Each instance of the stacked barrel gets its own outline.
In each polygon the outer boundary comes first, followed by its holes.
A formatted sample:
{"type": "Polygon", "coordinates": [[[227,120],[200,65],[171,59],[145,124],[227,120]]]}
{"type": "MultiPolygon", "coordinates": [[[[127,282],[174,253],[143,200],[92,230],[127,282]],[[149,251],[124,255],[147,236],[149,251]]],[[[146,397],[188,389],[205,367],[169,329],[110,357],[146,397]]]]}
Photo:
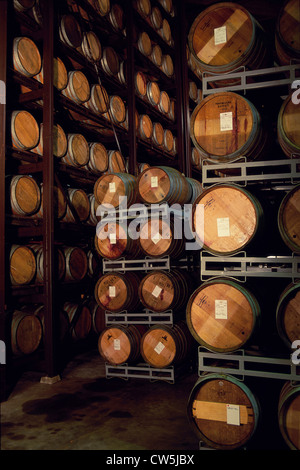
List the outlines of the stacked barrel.
{"type": "MultiPolygon", "coordinates": [[[[189,31],[187,56],[188,66],[196,76],[206,75],[211,92],[194,107],[190,121],[190,134],[192,146],[192,168],[200,172],[203,164],[209,165],[215,175],[220,177],[219,182],[206,188],[193,204],[192,223],[194,235],[204,251],[216,258],[230,260],[237,254],[268,256],[274,250],[293,257],[300,253],[300,222],[299,184],[288,185],[284,193],[273,195],[270,199],[259,188],[259,180],[251,186],[234,184],[237,171],[232,166],[233,162],[242,161],[249,162],[285,159],[299,158],[299,128],[297,121],[299,110],[297,95],[292,88],[279,104],[277,118],[272,131],[265,116],[260,115],[261,105],[230,89],[241,80],[232,74],[241,70],[255,70],[272,66],[272,56],[268,51],[266,33],[249,11],[242,6],[231,2],[223,2],[206,7],[194,20],[189,31]],[[222,165],[222,170],[214,171],[214,164],[222,165]],[[277,144],[275,157],[272,142],[277,144]],[[214,75],[221,76],[222,80],[214,80],[214,75]],[[226,183],[222,183],[222,176],[226,176],[226,183]]],[[[189,330],[199,345],[199,355],[203,349],[209,351],[212,363],[217,364],[217,355],[237,352],[241,350],[260,355],[288,355],[292,350],[292,345],[300,336],[298,317],[300,284],[296,277],[291,283],[276,279],[272,284],[265,279],[258,282],[246,277],[244,282],[226,275],[226,268],[217,276],[203,281],[190,296],[186,310],[186,317],[189,330]],[[272,292],[272,285],[279,293],[272,292]]],[[[226,373],[219,374],[212,372],[203,373],[191,392],[188,404],[188,415],[191,426],[201,442],[214,449],[231,449],[251,445],[257,433],[261,419],[261,400],[267,409],[265,397],[260,393],[260,383],[248,379],[245,383],[226,373]],[[240,416],[235,420],[234,410],[238,410],[240,416]]],[[[299,59],[299,39],[295,35],[295,28],[299,30],[299,1],[289,0],[281,7],[275,29],[274,44],[275,59],[278,64],[286,66],[299,59]]],[[[278,402],[278,417],[277,428],[290,448],[299,450],[299,387],[286,385],[282,388],[278,402]]],[[[277,411],[275,401],[271,414],[276,423],[277,411]]]]}

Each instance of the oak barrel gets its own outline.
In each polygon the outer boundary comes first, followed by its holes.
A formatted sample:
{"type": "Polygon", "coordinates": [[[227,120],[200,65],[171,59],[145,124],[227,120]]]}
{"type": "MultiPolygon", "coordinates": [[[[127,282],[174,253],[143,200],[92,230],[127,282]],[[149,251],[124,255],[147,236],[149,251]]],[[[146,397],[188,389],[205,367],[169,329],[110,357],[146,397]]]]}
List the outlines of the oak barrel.
{"type": "Polygon", "coordinates": [[[90,99],[90,85],[88,80],[85,74],[80,70],[75,70],[68,72],[68,83],[66,87],[62,90],[62,94],[71,100],[78,104],[83,104],[90,99]]]}
{"type": "Polygon", "coordinates": [[[136,188],[136,177],[127,173],[115,173],[113,174],[106,174],[101,176],[96,182],[94,186],[94,192],[95,198],[98,204],[108,207],[111,206],[114,208],[118,208],[122,203],[127,203],[126,208],[133,204],[136,200],[137,193],[136,188]]]}
{"type": "Polygon", "coordinates": [[[12,315],[11,322],[11,343],[12,351],[14,355],[24,355],[31,354],[37,350],[41,342],[42,336],[42,326],[41,322],[39,318],[33,314],[26,313],[18,310],[15,310],[12,315]]]}
{"type": "Polygon", "coordinates": [[[102,114],[107,112],[109,107],[109,97],[107,92],[103,85],[97,84],[95,84],[91,86],[91,92],[90,97],[84,104],[85,107],[97,114],[102,114]]]}
{"type": "Polygon", "coordinates": [[[160,97],[158,105],[158,109],[164,114],[168,115],[170,111],[170,106],[171,106],[170,102],[170,98],[167,92],[163,90],[160,93],[160,97]]]}
{"type": "Polygon", "coordinates": [[[39,141],[40,135],[39,126],[36,120],[32,114],[27,111],[23,110],[17,110],[12,112],[11,117],[11,133],[12,145],[22,150],[30,150],[37,146],[39,141]]]}
{"type": "Polygon", "coordinates": [[[135,77],[135,89],[137,93],[140,97],[145,98],[147,94],[147,79],[145,75],[142,71],[137,71],[135,74],[134,79],[135,77]]]}
{"type": "Polygon", "coordinates": [[[283,198],[278,211],[278,226],[279,232],[284,242],[287,246],[291,250],[296,253],[300,253],[300,185],[296,185],[294,188],[287,192],[283,198]]]}
{"type": "Polygon", "coordinates": [[[61,161],[69,165],[76,167],[82,167],[88,164],[90,151],[88,143],[85,137],[82,134],[77,133],[73,134],[67,134],[67,150],[65,154],[62,158],[61,161]]]}
{"type": "Polygon", "coordinates": [[[160,68],[162,65],[162,61],[163,55],[161,47],[157,44],[153,44],[152,46],[152,50],[150,58],[155,65],[160,68]]]}
{"type": "MultiPolygon", "coordinates": [[[[45,312],[45,308],[44,304],[26,304],[21,307],[21,311],[25,314],[34,315],[40,320],[42,327],[42,335],[41,342],[45,341],[46,327],[45,312]]],[[[55,331],[59,333],[59,339],[61,342],[65,340],[69,333],[69,319],[65,311],[61,308],[60,308],[54,312],[55,317],[54,321],[56,329],[55,331]]]]}
{"type": "MultiPolygon", "coordinates": [[[[57,90],[61,91],[66,88],[66,87],[68,83],[68,73],[65,65],[61,58],[57,57],[53,57],[53,84],[57,89],[57,90]]],[[[42,67],[40,71],[37,75],[34,76],[35,79],[41,83],[44,83],[44,77],[43,64],[42,67]]]]}
{"type": "Polygon", "coordinates": [[[284,343],[288,348],[291,348],[292,343],[300,338],[300,282],[290,284],[284,289],[279,298],[276,310],[276,320],[277,330],[280,337],[284,343]]]}
{"type": "Polygon", "coordinates": [[[123,9],[120,4],[116,3],[112,4],[110,10],[108,14],[108,19],[110,22],[114,30],[118,32],[122,32],[124,28],[125,24],[124,13],[123,9]]]}
{"type": "Polygon", "coordinates": [[[151,4],[150,0],[135,0],[134,5],[139,14],[145,18],[149,17],[149,16],[151,12],[151,4]]]}
{"type": "Polygon", "coordinates": [[[138,274],[134,272],[128,272],[124,273],[116,272],[107,273],[99,278],[95,286],[95,301],[103,308],[112,312],[119,312],[124,310],[133,311],[139,306],[139,299],[137,295],[138,288],[140,281],[138,274]]]}
{"type": "Polygon", "coordinates": [[[172,34],[170,25],[167,19],[165,18],[163,18],[161,27],[159,31],[158,32],[167,43],[172,46],[173,44],[172,34]]]}
{"type": "Polygon", "coordinates": [[[76,48],[80,47],[82,40],[82,31],[79,22],[76,20],[75,15],[70,14],[66,14],[61,17],[59,25],[59,36],[61,41],[65,43],[68,47],[76,48]]]}
{"type": "Polygon", "coordinates": [[[177,234],[176,221],[175,223],[170,220],[166,220],[152,217],[140,225],[139,244],[141,249],[145,255],[155,258],[169,256],[172,258],[177,258],[181,256],[185,247],[185,240],[181,230],[177,234]]]}
{"type": "Polygon", "coordinates": [[[22,12],[29,10],[34,7],[35,1],[36,0],[13,0],[13,5],[16,10],[22,12]]]}
{"type": "Polygon", "coordinates": [[[263,210],[261,204],[253,194],[241,187],[236,186],[232,184],[219,184],[205,190],[196,200],[193,205],[192,222],[193,231],[196,235],[197,241],[202,245],[204,249],[214,254],[221,255],[226,255],[233,254],[242,250],[256,239],[261,233],[263,226],[263,210]]]}
{"type": "Polygon", "coordinates": [[[198,104],[192,113],[190,127],[190,133],[193,143],[199,150],[202,157],[217,163],[230,162],[241,156],[247,157],[248,160],[259,159],[263,154],[265,150],[266,133],[263,129],[260,116],[256,108],[250,101],[236,93],[232,92],[220,92],[207,97],[198,104]]]}
{"type": "Polygon", "coordinates": [[[97,226],[97,232],[95,236],[95,247],[99,255],[100,255],[104,258],[111,259],[118,259],[122,257],[126,257],[130,259],[135,259],[141,254],[137,240],[131,238],[127,225],[116,222],[108,222],[106,223],[102,223],[97,226]]]}
{"type": "Polygon", "coordinates": [[[162,27],[162,23],[163,19],[162,14],[160,10],[157,6],[152,6],[151,12],[150,15],[150,23],[153,28],[157,30],[158,30],[162,27]]]}
{"type": "Polygon", "coordinates": [[[27,37],[16,37],[13,41],[13,66],[15,70],[28,77],[32,77],[39,73],[41,69],[42,63],[41,56],[39,50],[37,46],[33,40],[27,37]]]}
{"type": "Polygon", "coordinates": [[[98,142],[88,142],[89,150],[89,159],[86,165],[86,169],[88,169],[91,173],[96,174],[102,173],[108,170],[108,153],[106,147],[102,143],[98,142]]]}
{"type": "Polygon", "coordinates": [[[153,125],[152,140],[155,145],[159,147],[162,147],[164,143],[164,138],[165,134],[164,133],[164,129],[161,123],[159,122],[154,122],[153,125]]]}
{"type": "Polygon", "coordinates": [[[292,99],[292,95],[289,95],[282,104],[278,115],[277,126],[277,135],[279,144],[285,155],[289,158],[293,158],[293,154],[297,154],[296,158],[299,158],[300,152],[300,132],[298,124],[300,117],[300,108],[298,104],[293,103],[292,99]]]}
{"type": "Polygon", "coordinates": [[[90,202],[88,196],[84,190],[75,188],[67,188],[67,195],[69,202],[67,205],[66,213],[62,220],[62,221],[67,222],[76,223],[78,218],[80,222],[85,222],[89,218],[90,212],[90,202]],[[71,209],[70,204],[75,213],[74,215],[71,209]]]}
{"type": "Polygon", "coordinates": [[[82,248],[78,247],[68,247],[61,247],[65,258],[66,271],[64,281],[82,281],[87,274],[88,266],[87,256],[85,252],[82,248]]]}
{"type": "Polygon", "coordinates": [[[296,61],[300,59],[300,38],[299,34],[300,22],[300,0],[286,0],[278,16],[275,34],[275,45],[277,57],[280,65],[290,65],[291,61],[295,60],[296,61]]]}
{"type": "Polygon", "coordinates": [[[186,320],[191,333],[199,344],[214,352],[231,352],[243,347],[252,340],[260,318],[260,307],[254,295],[246,288],[237,282],[230,279],[216,278],[203,284],[195,290],[189,299],[186,309],[186,320]]]}
{"type": "MultiPolygon", "coordinates": [[[[35,255],[36,259],[36,276],[35,281],[39,283],[43,283],[44,279],[44,249],[42,243],[30,243],[28,246],[32,249],[35,255]]],[[[60,248],[54,247],[54,261],[55,279],[61,280],[64,278],[66,266],[65,262],[65,258],[63,253],[60,248]]]]}
{"type": "Polygon", "coordinates": [[[262,28],[253,16],[242,6],[236,3],[228,2],[223,2],[214,4],[203,10],[196,18],[192,24],[188,36],[189,47],[191,52],[197,60],[200,69],[204,72],[210,72],[220,74],[230,72],[242,66],[249,70],[261,68],[267,64],[268,53],[265,41],[265,34],[262,28]]]}
{"type": "Polygon", "coordinates": [[[141,114],[139,117],[138,130],[138,134],[142,140],[150,140],[153,134],[153,123],[149,115],[147,114],[141,114]]]}
{"type": "Polygon", "coordinates": [[[141,354],[146,363],[155,368],[165,368],[174,365],[182,364],[189,357],[191,350],[191,340],[189,331],[184,322],[179,322],[170,326],[157,324],[150,327],[143,336],[141,340],[141,354]]]}
{"type": "Polygon", "coordinates": [[[101,16],[106,16],[109,12],[111,7],[111,3],[110,0],[88,0],[88,1],[93,7],[97,13],[101,16]]]}
{"type": "Polygon", "coordinates": [[[95,198],[94,194],[90,194],[88,195],[90,207],[90,214],[88,220],[87,218],[87,222],[88,224],[96,226],[98,222],[97,211],[98,205],[95,199],[95,198]]]}
{"type": "Polygon", "coordinates": [[[86,339],[90,333],[92,326],[92,319],[90,310],[88,306],[79,304],[72,302],[65,302],[63,305],[63,310],[67,313],[70,323],[70,332],[71,336],[75,341],[80,340],[86,339]]]}
{"type": "Polygon", "coordinates": [[[34,214],[39,210],[41,202],[41,192],[39,186],[33,177],[26,175],[16,175],[12,177],[10,184],[10,198],[11,210],[13,214],[18,215],[23,215],[28,216],[34,214]]]}
{"type": "Polygon", "coordinates": [[[203,191],[202,183],[194,178],[186,177],[186,179],[191,189],[191,197],[189,201],[187,201],[191,204],[193,204],[200,195],[202,194],[204,190],[203,191]]]}
{"type": "Polygon", "coordinates": [[[150,38],[147,32],[144,31],[139,34],[137,45],[140,52],[147,57],[151,55],[152,49],[152,43],[150,38]]]}
{"type": "Polygon", "coordinates": [[[83,33],[83,36],[81,45],[81,49],[84,55],[88,60],[89,61],[93,63],[98,63],[100,60],[102,56],[102,47],[99,39],[97,35],[92,31],[88,31],[83,33]]]}
{"type": "MultiPolygon", "coordinates": [[[[60,220],[61,219],[65,216],[67,208],[67,203],[65,195],[63,191],[60,187],[54,185],[53,190],[53,199],[54,213],[54,217],[60,220]]],[[[34,218],[43,218],[44,209],[43,206],[43,185],[42,183],[40,188],[41,196],[41,202],[39,210],[34,214],[34,218]]]]}
{"type": "Polygon", "coordinates": [[[293,384],[290,382],[286,382],[283,386],[281,390],[278,405],[278,423],[281,434],[286,443],[291,450],[300,450],[300,388],[299,383],[293,384]]]}
{"type": "Polygon", "coordinates": [[[210,373],[199,379],[194,386],[190,394],[187,405],[187,412],[190,425],[198,439],[213,449],[222,450],[231,450],[238,449],[247,444],[255,434],[260,418],[260,406],[254,394],[246,384],[232,376],[224,374],[218,374],[210,373]]]}
{"type": "Polygon", "coordinates": [[[140,357],[140,344],[141,338],[147,328],[142,325],[121,325],[116,324],[116,325],[106,327],[99,336],[98,343],[98,349],[100,354],[109,364],[116,365],[120,365],[125,363],[132,364],[136,362],[140,357]]]}
{"type": "Polygon", "coordinates": [[[119,125],[125,121],[126,115],[126,111],[125,104],[123,100],[120,96],[116,95],[111,95],[109,98],[109,102],[110,118],[112,121],[119,125]]]}
{"type": "MultiPolygon", "coordinates": [[[[58,158],[62,158],[66,154],[68,146],[68,140],[66,135],[62,127],[58,124],[53,124],[53,155],[58,158]]],[[[41,123],[40,128],[40,137],[38,145],[32,149],[33,152],[43,156],[43,123],[41,123]]]]}
{"type": "Polygon", "coordinates": [[[157,270],[149,273],[144,276],[140,282],[138,291],[140,300],[145,307],[156,312],[163,312],[170,309],[172,309],[179,313],[183,307],[184,309],[189,296],[191,282],[188,275],[184,271],[180,271],[176,269],[172,269],[170,272],[157,270]]]}
{"type": "Polygon", "coordinates": [[[164,148],[167,152],[172,153],[174,148],[174,136],[171,130],[169,129],[164,129],[164,139],[163,144],[164,148]]]}
{"type": "Polygon", "coordinates": [[[165,202],[172,204],[176,203],[181,204],[187,203],[190,199],[191,195],[191,189],[185,177],[177,170],[171,167],[159,166],[154,167],[150,167],[138,176],[138,180],[137,184],[139,196],[142,201],[149,204],[157,204],[165,202]]]}
{"type": "Polygon", "coordinates": [[[109,151],[108,152],[108,170],[112,173],[123,173],[126,171],[126,167],[125,160],[123,156],[120,152],[119,150],[111,150],[109,151]]]}
{"type": "Polygon", "coordinates": [[[171,58],[170,54],[163,54],[162,58],[162,62],[161,69],[168,77],[173,77],[174,73],[174,65],[172,57],[171,58]]]}
{"type": "Polygon", "coordinates": [[[160,92],[161,94],[160,88],[157,82],[153,80],[151,80],[147,82],[147,97],[150,104],[156,107],[159,103],[160,101],[160,92]]]}
{"type": "Polygon", "coordinates": [[[108,46],[103,48],[103,50],[102,57],[100,62],[103,70],[108,76],[113,76],[117,77],[117,75],[119,71],[120,65],[120,61],[119,57],[117,53],[111,46],[108,46]]]}
{"type": "Polygon", "coordinates": [[[13,285],[23,285],[30,284],[34,280],[36,273],[36,260],[34,252],[29,246],[25,245],[17,245],[15,244],[11,246],[10,253],[9,265],[10,273],[10,280],[13,285]]]}

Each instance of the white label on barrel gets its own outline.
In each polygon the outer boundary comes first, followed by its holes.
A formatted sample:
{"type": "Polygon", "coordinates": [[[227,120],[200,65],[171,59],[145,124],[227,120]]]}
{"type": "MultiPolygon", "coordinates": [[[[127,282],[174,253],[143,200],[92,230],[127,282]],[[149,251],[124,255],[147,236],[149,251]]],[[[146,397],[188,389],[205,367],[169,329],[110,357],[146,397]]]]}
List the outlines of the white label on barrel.
{"type": "Polygon", "coordinates": [[[109,192],[111,193],[115,193],[116,191],[115,182],[111,182],[113,183],[109,183],[109,192]]]}
{"type": "Polygon", "coordinates": [[[228,318],[227,311],[227,300],[215,300],[215,318],[218,319],[226,319],[228,318]]]}
{"type": "Polygon", "coordinates": [[[116,297],[116,290],[115,286],[109,286],[109,297],[116,297]]]}
{"type": "Polygon", "coordinates": [[[112,244],[116,244],[117,240],[116,238],[116,234],[114,233],[110,233],[112,234],[109,234],[110,243],[112,244]]]}
{"type": "Polygon", "coordinates": [[[152,177],[151,178],[151,188],[157,188],[158,186],[158,177],[156,176],[152,177]]]}
{"type": "Polygon", "coordinates": [[[229,218],[225,217],[227,218],[217,218],[217,229],[218,237],[229,237],[230,235],[230,227],[229,218]]]}
{"type": "Polygon", "coordinates": [[[157,298],[160,294],[162,290],[159,286],[156,285],[153,291],[152,290],[152,295],[157,298]]]}
{"type": "Polygon", "coordinates": [[[160,241],[162,237],[160,233],[158,232],[151,238],[153,239],[151,239],[154,244],[156,244],[160,241]]]}
{"type": "Polygon", "coordinates": [[[114,339],[114,350],[118,350],[119,351],[121,349],[120,340],[118,339],[114,339]]]}
{"type": "Polygon", "coordinates": [[[226,25],[218,28],[214,28],[214,39],[215,45],[218,45],[223,44],[227,42],[227,34],[226,25]]]}
{"type": "Polygon", "coordinates": [[[227,413],[227,424],[236,425],[240,426],[240,409],[239,405],[229,404],[226,405],[227,413]]]}
{"type": "Polygon", "coordinates": [[[233,113],[231,112],[223,112],[225,113],[220,113],[220,131],[229,131],[233,130],[233,113]]]}
{"type": "Polygon", "coordinates": [[[163,343],[159,342],[154,349],[154,351],[158,354],[160,354],[165,347],[163,343]]]}

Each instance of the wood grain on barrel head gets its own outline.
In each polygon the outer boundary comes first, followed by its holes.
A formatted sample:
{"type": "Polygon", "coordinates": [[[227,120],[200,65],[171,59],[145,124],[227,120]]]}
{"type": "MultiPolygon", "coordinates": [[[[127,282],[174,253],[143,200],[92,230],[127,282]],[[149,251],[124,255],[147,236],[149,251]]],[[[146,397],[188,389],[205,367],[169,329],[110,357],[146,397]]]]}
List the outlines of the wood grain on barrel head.
{"type": "Polygon", "coordinates": [[[39,139],[39,128],[38,124],[36,120],[31,113],[23,110],[21,111],[13,111],[11,121],[11,126],[12,140],[14,145],[20,148],[29,150],[38,145],[39,139]]]}
{"type": "Polygon", "coordinates": [[[26,37],[19,37],[14,39],[14,52],[13,58],[14,68],[23,74],[27,76],[32,77],[37,74],[40,70],[42,65],[41,56],[39,50],[37,46],[30,38],[26,37]]]}
{"type": "Polygon", "coordinates": [[[147,363],[148,363],[154,367],[168,367],[173,361],[175,357],[176,353],[176,345],[174,339],[169,331],[168,331],[163,327],[158,327],[149,330],[143,337],[142,342],[142,353],[147,363]]]}

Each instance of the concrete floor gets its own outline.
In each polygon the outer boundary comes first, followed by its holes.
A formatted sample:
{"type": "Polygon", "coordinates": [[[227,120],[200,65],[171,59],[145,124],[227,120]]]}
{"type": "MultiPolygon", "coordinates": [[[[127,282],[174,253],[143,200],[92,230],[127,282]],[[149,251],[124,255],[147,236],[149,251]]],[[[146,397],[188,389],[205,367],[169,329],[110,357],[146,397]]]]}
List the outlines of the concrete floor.
{"type": "Polygon", "coordinates": [[[40,383],[41,372],[26,372],[22,375],[6,401],[1,404],[1,450],[178,450],[186,451],[199,449],[199,443],[187,420],[187,401],[193,386],[197,380],[197,374],[190,371],[172,384],[160,381],[150,382],[149,379],[131,378],[127,380],[116,378],[106,379],[105,374],[105,366],[97,350],[77,355],[67,366],[63,373],[61,381],[51,385],[40,383]]]}

